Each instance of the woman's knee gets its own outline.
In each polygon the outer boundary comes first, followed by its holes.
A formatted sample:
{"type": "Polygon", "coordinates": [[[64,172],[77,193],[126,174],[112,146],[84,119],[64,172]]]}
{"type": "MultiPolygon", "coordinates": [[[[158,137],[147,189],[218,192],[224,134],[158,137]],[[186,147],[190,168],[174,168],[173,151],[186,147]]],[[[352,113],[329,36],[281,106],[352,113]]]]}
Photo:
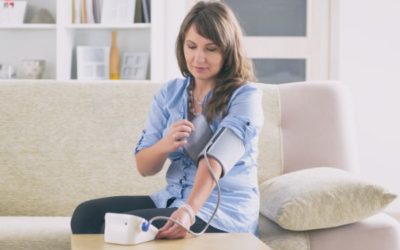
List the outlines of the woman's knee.
{"type": "Polygon", "coordinates": [[[96,200],[90,200],[80,203],[75,209],[72,216],[71,221],[71,227],[72,233],[76,234],[85,233],[100,233],[99,225],[101,227],[104,220],[104,214],[98,206],[96,200]]]}

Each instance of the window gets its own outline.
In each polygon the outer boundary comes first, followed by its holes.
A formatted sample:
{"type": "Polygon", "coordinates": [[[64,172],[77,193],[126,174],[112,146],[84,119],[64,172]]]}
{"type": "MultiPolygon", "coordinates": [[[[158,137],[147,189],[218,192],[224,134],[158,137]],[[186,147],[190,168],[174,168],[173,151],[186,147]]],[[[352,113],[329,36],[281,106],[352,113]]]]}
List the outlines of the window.
{"type": "Polygon", "coordinates": [[[238,18],[245,34],[245,44],[249,57],[253,59],[257,78],[259,82],[270,83],[280,83],[309,80],[324,80],[329,78],[329,12],[330,0],[251,0],[247,1],[239,0],[224,0],[233,10],[238,18]]]}

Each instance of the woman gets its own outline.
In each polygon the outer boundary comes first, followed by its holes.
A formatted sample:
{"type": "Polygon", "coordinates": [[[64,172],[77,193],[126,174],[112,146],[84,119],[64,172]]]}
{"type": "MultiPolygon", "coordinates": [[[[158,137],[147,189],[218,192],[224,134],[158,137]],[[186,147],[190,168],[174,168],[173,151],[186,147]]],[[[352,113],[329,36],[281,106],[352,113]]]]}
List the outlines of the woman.
{"type": "MultiPolygon", "coordinates": [[[[184,78],[170,81],[155,95],[145,129],[135,149],[137,168],[141,175],[148,176],[159,173],[168,157],[172,161],[166,174],[167,186],[162,190],[150,196],[111,197],[84,202],[76,208],[71,223],[73,233],[101,233],[104,222],[104,214],[108,212],[129,213],[148,219],[159,215],[170,216],[192,230],[198,232],[203,229],[214,210],[217,199],[216,185],[209,172],[204,159],[199,160],[197,167],[182,148],[187,143],[187,139],[195,129],[191,120],[200,114],[204,114],[213,133],[223,127],[230,128],[245,144],[245,153],[232,169],[219,180],[221,191],[221,202],[216,217],[212,220],[207,232],[246,232],[257,233],[259,206],[259,194],[257,180],[256,160],[258,135],[263,123],[261,100],[261,92],[248,82],[254,80],[251,63],[245,56],[242,41],[242,33],[237,21],[231,10],[221,2],[198,2],[186,16],[181,26],[176,45],[178,63],[184,78]]],[[[185,237],[187,233],[185,229],[172,221],[155,221],[154,225],[160,228],[157,238],[165,238],[172,239],[185,237]]],[[[222,171],[218,161],[210,157],[210,165],[217,179],[221,176],[222,171]]]]}

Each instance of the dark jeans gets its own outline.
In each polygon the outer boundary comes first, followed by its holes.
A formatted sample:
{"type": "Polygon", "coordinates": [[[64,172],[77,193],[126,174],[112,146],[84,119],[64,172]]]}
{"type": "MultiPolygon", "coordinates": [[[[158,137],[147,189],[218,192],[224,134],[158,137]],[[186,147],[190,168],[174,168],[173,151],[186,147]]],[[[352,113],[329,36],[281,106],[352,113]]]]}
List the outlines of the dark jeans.
{"type": "MultiPolygon", "coordinates": [[[[171,199],[167,202],[167,208],[157,208],[152,200],[149,196],[117,196],[115,197],[109,197],[86,201],[80,204],[74,211],[71,221],[72,234],[99,234],[104,232],[104,217],[106,212],[130,214],[142,217],[148,220],[155,216],[165,216],[169,217],[177,208],[169,208],[168,206],[174,201],[171,199]]],[[[195,232],[201,232],[207,223],[196,216],[196,222],[191,226],[191,230],[195,232]]],[[[152,224],[158,228],[160,228],[167,222],[164,220],[155,220],[152,224]]],[[[222,233],[225,232],[213,227],[209,226],[206,232],[217,232],[222,233]]]]}

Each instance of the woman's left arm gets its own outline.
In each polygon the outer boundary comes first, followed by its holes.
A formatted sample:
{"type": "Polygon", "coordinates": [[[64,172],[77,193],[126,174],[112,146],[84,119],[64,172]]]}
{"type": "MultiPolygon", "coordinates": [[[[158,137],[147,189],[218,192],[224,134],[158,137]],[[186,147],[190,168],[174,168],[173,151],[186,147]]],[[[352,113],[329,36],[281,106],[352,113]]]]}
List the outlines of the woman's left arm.
{"type": "MultiPolygon", "coordinates": [[[[199,211],[208,198],[214,188],[216,184],[209,171],[204,158],[202,158],[199,162],[198,168],[194,182],[194,186],[190,195],[187,203],[193,211],[193,216],[199,211]]],[[[187,235],[187,231],[183,228],[177,224],[173,223],[172,221],[168,221],[159,231],[157,238],[165,238],[170,239],[183,238],[187,235]]],[[[195,217],[192,217],[185,207],[181,207],[174,212],[170,217],[177,220],[189,228],[194,224],[195,217]]],[[[221,177],[222,170],[221,166],[218,161],[210,157],[208,159],[212,170],[218,182],[220,175],[221,177]]]]}
{"type": "MultiPolygon", "coordinates": [[[[199,162],[199,164],[192,191],[188,199],[188,203],[192,208],[196,214],[201,208],[208,198],[212,191],[216,185],[215,181],[212,177],[207,166],[204,157],[199,162]]],[[[210,157],[208,159],[212,170],[215,176],[217,181],[219,180],[222,172],[222,168],[218,161],[210,157]]]]}

